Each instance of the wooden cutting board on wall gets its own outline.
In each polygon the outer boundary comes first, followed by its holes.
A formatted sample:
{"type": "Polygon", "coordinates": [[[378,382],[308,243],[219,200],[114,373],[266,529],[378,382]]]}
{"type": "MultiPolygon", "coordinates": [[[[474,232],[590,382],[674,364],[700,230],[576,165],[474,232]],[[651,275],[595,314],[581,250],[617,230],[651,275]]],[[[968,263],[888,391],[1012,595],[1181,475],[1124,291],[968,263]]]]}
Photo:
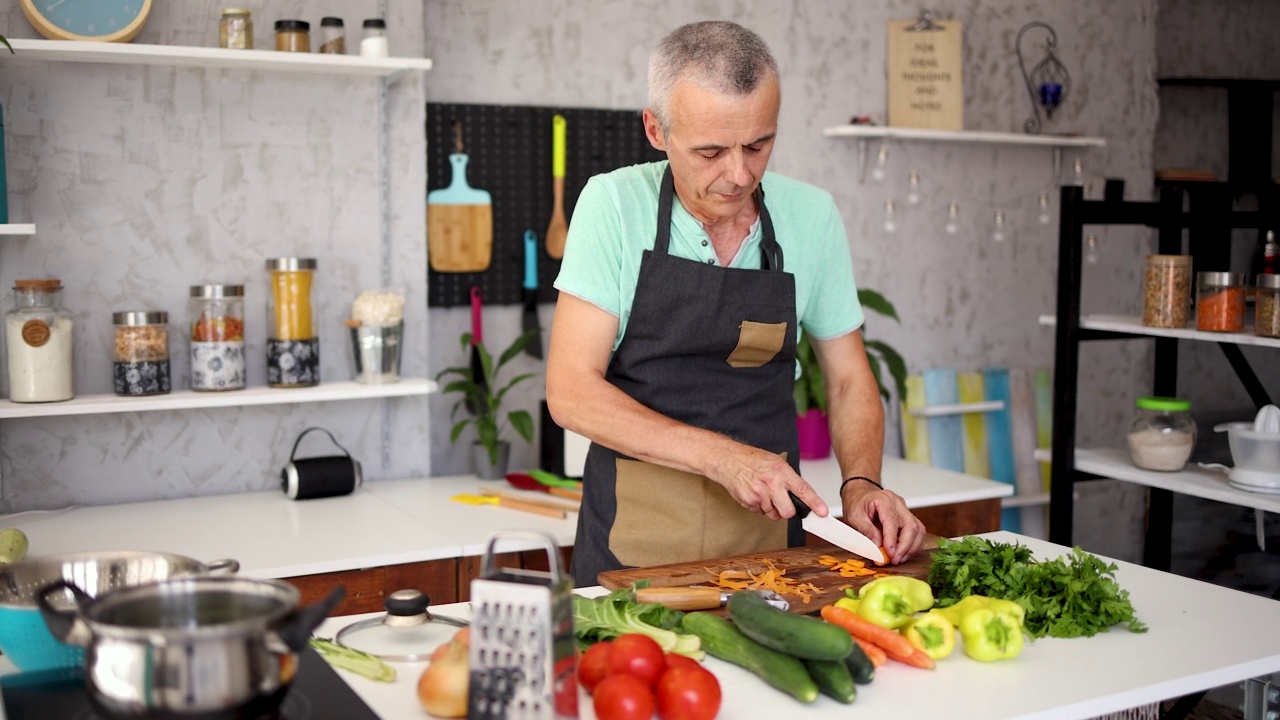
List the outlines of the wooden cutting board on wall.
{"type": "MultiPolygon", "coordinates": [[[[641,568],[631,568],[601,573],[597,579],[600,585],[611,590],[619,589],[647,579],[650,587],[711,585],[720,572],[727,570],[747,571],[757,573],[767,569],[765,561],[770,561],[775,568],[786,571],[786,577],[796,581],[812,583],[819,591],[805,602],[795,595],[784,596],[791,604],[791,612],[802,613],[814,612],[842,597],[846,587],[859,588],[873,577],[845,578],[818,562],[819,556],[830,555],[841,561],[857,557],[848,552],[824,542],[818,545],[767,552],[641,568]]],[[[913,577],[923,580],[927,577],[938,537],[931,535],[926,538],[925,549],[903,564],[878,568],[884,574],[913,577]]]]}

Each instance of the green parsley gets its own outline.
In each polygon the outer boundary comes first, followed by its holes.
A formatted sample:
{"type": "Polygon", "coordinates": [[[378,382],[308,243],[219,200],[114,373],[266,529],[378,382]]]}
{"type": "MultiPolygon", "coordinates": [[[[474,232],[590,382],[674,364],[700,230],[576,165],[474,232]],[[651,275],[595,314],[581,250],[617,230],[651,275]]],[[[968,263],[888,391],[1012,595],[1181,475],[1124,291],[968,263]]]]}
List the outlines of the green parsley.
{"type": "Polygon", "coordinates": [[[1023,545],[994,542],[970,535],[960,540],[938,539],[939,550],[934,553],[928,577],[940,607],[947,607],[972,594],[1015,601],[1027,611],[1023,629],[1033,638],[1048,637],[1067,638],[1092,636],[1117,624],[1126,624],[1130,632],[1145,633],[1148,627],[1137,619],[1127,591],[1120,588],[1114,578],[1115,563],[1107,563],[1075,546],[1070,555],[1043,562],[1033,562],[1030,550],[1023,545]]]}

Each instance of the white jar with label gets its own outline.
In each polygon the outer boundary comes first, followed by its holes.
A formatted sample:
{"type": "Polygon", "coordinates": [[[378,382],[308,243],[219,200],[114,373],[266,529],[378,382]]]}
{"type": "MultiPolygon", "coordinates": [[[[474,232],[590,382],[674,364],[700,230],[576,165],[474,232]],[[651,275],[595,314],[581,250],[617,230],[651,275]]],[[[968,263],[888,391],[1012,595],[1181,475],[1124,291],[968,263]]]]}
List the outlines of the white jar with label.
{"type": "Polygon", "coordinates": [[[16,307],[6,315],[6,344],[10,401],[16,402],[51,402],[68,400],[74,398],[72,353],[73,319],[61,306],[62,287],[59,279],[15,280],[14,294],[16,307]]]}

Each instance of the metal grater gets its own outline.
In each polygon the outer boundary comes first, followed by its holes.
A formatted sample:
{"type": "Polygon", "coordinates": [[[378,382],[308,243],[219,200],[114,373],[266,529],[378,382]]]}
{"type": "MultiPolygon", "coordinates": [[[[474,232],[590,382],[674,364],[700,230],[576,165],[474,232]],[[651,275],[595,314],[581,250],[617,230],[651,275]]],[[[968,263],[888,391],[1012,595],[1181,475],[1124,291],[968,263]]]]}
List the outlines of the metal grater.
{"type": "Polygon", "coordinates": [[[479,575],[471,584],[470,678],[467,716],[471,720],[555,720],[577,717],[576,642],[574,634],[571,583],[562,571],[553,537],[537,531],[506,531],[490,535],[479,575]],[[498,539],[529,538],[547,547],[550,572],[494,567],[494,549],[498,539]]]}

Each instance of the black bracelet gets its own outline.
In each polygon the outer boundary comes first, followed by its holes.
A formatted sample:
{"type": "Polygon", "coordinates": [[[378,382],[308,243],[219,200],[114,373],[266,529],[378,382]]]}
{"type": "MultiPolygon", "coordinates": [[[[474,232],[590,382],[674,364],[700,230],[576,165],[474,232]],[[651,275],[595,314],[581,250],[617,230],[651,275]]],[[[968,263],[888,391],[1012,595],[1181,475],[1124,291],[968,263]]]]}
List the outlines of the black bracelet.
{"type": "Polygon", "coordinates": [[[880,483],[865,476],[851,476],[843,481],[838,492],[842,494],[844,489],[847,484],[855,480],[865,480],[881,490],[885,489],[880,483]]]}

